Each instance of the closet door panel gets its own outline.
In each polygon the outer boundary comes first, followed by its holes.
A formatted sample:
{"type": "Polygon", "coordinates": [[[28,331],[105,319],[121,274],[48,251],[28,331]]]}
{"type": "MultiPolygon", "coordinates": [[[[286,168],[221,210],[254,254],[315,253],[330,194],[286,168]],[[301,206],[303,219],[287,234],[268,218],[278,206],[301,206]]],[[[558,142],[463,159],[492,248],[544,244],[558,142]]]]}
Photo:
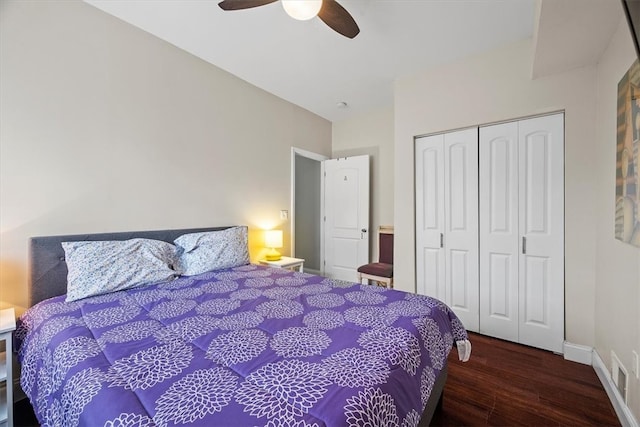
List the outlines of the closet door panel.
{"type": "Polygon", "coordinates": [[[521,197],[519,201],[520,251],[519,275],[520,279],[519,299],[520,315],[520,329],[519,334],[521,343],[562,353],[564,336],[564,114],[558,114],[519,121],[519,163],[520,177],[519,184],[521,197]]]}
{"type": "Polygon", "coordinates": [[[418,284],[418,293],[424,295],[432,296],[446,302],[446,292],[444,276],[445,276],[445,270],[444,253],[442,249],[423,248],[417,259],[417,268],[418,276],[421,278],[418,284]]]}
{"type": "MultiPolygon", "coordinates": [[[[470,179],[469,175],[473,172],[474,167],[469,163],[478,161],[469,158],[472,154],[470,148],[462,141],[458,141],[449,145],[446,158],[447,162],[446,198],[448,202],[446,207],[447,217],[447,231],[469,232],[469,225],[467,220],[470,201],[471,192],[467,185],[470,179]]],[[[444,139],[449,140],[448,135],[444,139]]]]}
{"type": "MultiPolygon", "coordinates": [[[[470,282],[468,275],[469,273],[469,267],[468,251],[453,250],[449,252],[448,263],[448,267],[447,275],[451,278],[450,282],[458,285],[451,288],[450,304],[452,308],[463,309],[469,311],[476,311],[470,303],[469,298],[470,290],[468,289],[470,282]]],[[[463,322],[468,329],[470,327],[464,322],[463,322]]]]}
{"type": "Polygon", "coordinates": [[[446,287],[448,291],[447,302],[469,331],[479,331],[479,278],[478,241],[478,132],[477,127],[444,134],[444,150],[445,172],[444,197],[446,218],[445,223],[444,243],[447,271],[445,277],[446,287]]]}
{"type": "Polygon", "coordinates": [[[441,134],[417,139],[415,147],[416,201],[416,273],[417,293],[432,296],[448,303],[445,284],[445,256],[442,241],[445,225],[444,179],[445,175],[444,148],[443,150],[444,138],[441,134]]]}
{"type": "Polygon", "coordinates": [[[549,257],[543,257],[525,256],[524,287],[524,299],[523,322],[526,325],[546,328],[550,327],[549,318],[550,305],[549,294],[549,288],[550,284],[549,277],[549,257]]]}
{"type": "Polygon", "coordinates": [[[538,234],[549,235],[549,226],[550,208],[549,197],[549,156],[550,144],[548,131],[536,131],[529,134],[525,134],[522,142],[523,178],[523,189],[524,199],[523,233],[531,235],[538,234]]]}
{"type": "Polygon", "coordinates": [[[518,124],[514,122],[480,128],[479,154],[480,164],[479,176],[480,200],[480,255],[480,333],[518,342],[519,309],[518,300],[519,285],[518,268],[519,263],[518,246],[519,233],[518,224],[518,124]]]}
{"type": "Polygon", "coordinates": [[[490,279],[487,298],[489,305],[489,312],[492,317],[503,320],[508,321],[515,316],[514,309],[515,308],[511,301],[512,293],[510,290],[510,280],[513,269],[512,263],[513,257],[508,254],[502,254],[493,253],[489,254],[490,261],[488,267],[490,279]]]}

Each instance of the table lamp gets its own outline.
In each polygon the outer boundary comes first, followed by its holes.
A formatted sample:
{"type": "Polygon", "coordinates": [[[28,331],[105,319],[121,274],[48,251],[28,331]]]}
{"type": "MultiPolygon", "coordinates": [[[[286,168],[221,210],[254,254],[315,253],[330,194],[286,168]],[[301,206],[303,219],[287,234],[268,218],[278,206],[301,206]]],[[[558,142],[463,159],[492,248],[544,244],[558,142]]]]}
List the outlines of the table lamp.
{"type": "Polygon", "coordinates": [[[269,250],[266,255],[266,261],[276,261],[281,259],[281,254],[275,248],[283,248],[283,234],[282,230],[266,230],[265,233],[265,246],[269,248],[269,250]]]}

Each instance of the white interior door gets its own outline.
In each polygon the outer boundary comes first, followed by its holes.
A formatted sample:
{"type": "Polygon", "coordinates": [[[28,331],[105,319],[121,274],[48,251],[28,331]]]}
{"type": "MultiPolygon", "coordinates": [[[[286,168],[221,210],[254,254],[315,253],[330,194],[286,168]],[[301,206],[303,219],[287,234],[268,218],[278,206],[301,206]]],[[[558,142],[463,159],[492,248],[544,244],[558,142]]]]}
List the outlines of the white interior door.
{"type": "Polygon", "coordinates": [[[480,251],[480,333],[512,341],[518,342],[519,305],[518,292],[519,239],[518,212],[518,122],[511,122],[480,128],[480,251]]]}
{"type": "Polygon", "coordinates": [[[519,121],[519,146],[520,230],[519,301],[520,329],[519,334],[521,343],[561,353],[563,349],[564,331],[564,114],[558,114],[519,121]]]}
{"type": "Polygon", "coordinates": [[[479,328],[479,279],[478,238],[478,129],[474,128],[444,134],[444,162],[445,166],[444,181],[445,228],[444,243],[446,271],[445,276],[445,287],[447,291],[447,302],[468,330],[477,332],[479,328]]]}
{"type": "Polygon", "coordinates": [[[445,253],[444,248],[445,214],[444,191],[445,176],[444,147],[444,134],[416,138],[415,148],[416,198],[416,287],[417,293],[434,297],[448,304],[445,279],[445,253]]]}
{"type": "Polygon", "coordinates": [[[349,281],[357,281],[357,267],[369,263],[369,155],[327,160],[323,161],[324,177],[324,274],[329,277],[349,281]]]}

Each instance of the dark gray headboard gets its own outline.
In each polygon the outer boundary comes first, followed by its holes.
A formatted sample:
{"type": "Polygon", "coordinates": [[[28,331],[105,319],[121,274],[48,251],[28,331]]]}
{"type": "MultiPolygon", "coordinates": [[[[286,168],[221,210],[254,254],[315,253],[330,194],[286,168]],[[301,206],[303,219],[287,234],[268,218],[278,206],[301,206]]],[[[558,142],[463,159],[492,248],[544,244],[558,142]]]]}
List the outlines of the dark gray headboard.
{"type": "Polygon", "coordinates": [[[172,243],[179,236],[188,233],[219,230],[230,228],[230,226],[219,227],[168,230],[121,232],[109,233],[55,236],[31,237],[29,247],[30,257],[29,302],[32,306],[45,299],[60,295],[66,294],[67,276],[68,271],[61,242],[70,241],[126,240],[134,238],[143,238],[160,240],[172,243]]]}

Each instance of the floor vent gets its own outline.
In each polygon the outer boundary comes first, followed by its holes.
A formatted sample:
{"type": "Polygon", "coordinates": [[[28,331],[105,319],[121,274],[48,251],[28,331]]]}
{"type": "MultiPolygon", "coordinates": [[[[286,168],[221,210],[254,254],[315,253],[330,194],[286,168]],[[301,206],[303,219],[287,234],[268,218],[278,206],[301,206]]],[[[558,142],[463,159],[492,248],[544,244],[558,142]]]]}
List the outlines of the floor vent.
{"type": "Polygon", "coordinates": [[[612,380],[617,388],[625,403],[627,403],[627,399],[628,379],[627,371],[613,351],[611,351],[611,358],[612,362],[611,371],[612,380]]]}

